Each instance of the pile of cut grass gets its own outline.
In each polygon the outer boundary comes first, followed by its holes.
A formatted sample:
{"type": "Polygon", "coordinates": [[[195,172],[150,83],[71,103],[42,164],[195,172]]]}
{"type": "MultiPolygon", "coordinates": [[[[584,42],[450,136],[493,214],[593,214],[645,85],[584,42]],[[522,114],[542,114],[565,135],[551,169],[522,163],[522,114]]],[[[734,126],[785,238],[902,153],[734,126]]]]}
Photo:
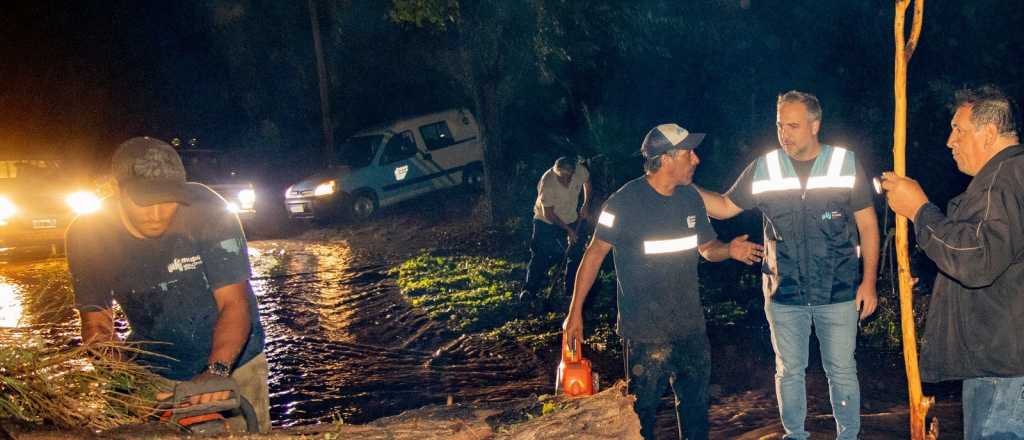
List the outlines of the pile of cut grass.
{"type": "Polygon", "coordinates": [[[33,423],[49,423],[67,429],[105,430],[124,425],[144,422],[152,410],[160,378],[140,365],[120,360],[109,354],[116,351],[141,353],[138,348],[117,343],[58,348],[30,336],[7,335],[0,340],[0,418],[13,419],[33,423]]]}

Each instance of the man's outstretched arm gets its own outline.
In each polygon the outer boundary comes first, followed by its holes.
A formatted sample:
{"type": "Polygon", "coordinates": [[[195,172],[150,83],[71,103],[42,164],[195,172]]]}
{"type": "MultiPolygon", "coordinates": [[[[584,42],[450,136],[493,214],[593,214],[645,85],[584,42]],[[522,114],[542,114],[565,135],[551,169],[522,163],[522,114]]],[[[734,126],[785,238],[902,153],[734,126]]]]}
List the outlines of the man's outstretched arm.
{"type": "Polygon", "coordinates": [[[718,220],[728,219],[734,217],[744,210],[736,205],[728,196],[711,191],[700,187],[694,184],[694,186],[700,195],[704,203],[709,216],[718,220]]]}

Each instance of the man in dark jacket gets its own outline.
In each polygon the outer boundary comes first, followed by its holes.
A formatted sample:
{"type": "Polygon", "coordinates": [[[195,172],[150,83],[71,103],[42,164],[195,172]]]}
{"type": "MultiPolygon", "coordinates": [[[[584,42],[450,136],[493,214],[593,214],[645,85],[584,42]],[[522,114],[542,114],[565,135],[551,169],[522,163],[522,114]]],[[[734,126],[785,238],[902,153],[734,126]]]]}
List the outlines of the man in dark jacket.
{"type": "Polygon", "coordinates": [[[950,201],[945,216],[937,205],[932,204],[916,181],[886,172],[883,183],[892,211],[913,220],[918,244],[941,270],[935,283],[928,313],[921,354],[922,379],[929,382],[963,380],[964,435],[966,439],[1024,439],[1024,290],[1024,203],[1024,151],[1019,144],[1010,100],[994,86],[958,91],[947,144],[960,171],[973,177],[966,191],[950,201]]]}

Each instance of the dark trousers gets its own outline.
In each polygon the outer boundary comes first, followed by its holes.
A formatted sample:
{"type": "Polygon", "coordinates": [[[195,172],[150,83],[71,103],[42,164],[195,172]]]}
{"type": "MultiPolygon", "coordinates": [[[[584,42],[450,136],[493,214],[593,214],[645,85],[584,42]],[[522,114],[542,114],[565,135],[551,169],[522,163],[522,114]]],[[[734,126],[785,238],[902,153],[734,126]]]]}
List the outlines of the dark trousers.
{"type": "MultiPolygon", "coordinates": [[[[581,239],[577,241],[567,253],[568,240],[566,231],[555,225],[549,224],[540,220],[534,219],[533,224],[533,231],[530,245],[531,257],[528,267],[524,289],[528,291],[535,296],[544,288],[548,272],[552,266],[563,263],[567,265],[564,274],[555,274],[565,278],[559,281],[565,286],[565,294],[571,296],[577,267],[579,263],[578,249],[581,239]]],[[[570,228],[575,228],[575,223],[569,225],[570,228]]]]}
{"type": "Polygon", "coordinates": [[[623,340],[629,393],[636,397],[634,407],[641,424],[641,434],[644,439],[653,440],[657,410],[666,387],[671,386],[674,396],[679,437],[691,440],[708,440],[709,423],[708,419],[710,364],[709,344],[706,334],[699,334],[687,340],[653,343],[623,340]]]}

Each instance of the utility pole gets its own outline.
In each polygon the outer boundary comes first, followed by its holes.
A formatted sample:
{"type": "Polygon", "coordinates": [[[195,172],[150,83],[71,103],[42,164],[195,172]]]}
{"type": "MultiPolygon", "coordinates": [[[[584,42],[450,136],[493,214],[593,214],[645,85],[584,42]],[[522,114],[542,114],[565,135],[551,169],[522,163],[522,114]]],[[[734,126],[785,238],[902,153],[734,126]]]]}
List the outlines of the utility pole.
{"type": "Polygon", "coordinates": [[[333,135],[328,87],[328,79],[321,40],[319,20],[315,0],[308,0],[308,6],[310,17],[312,32],[319,82],[319,91],[322,119],[322,147],[325,161],[328,165],[333,164],[335,155],[334,150],[335,145],[333,135]]]}

